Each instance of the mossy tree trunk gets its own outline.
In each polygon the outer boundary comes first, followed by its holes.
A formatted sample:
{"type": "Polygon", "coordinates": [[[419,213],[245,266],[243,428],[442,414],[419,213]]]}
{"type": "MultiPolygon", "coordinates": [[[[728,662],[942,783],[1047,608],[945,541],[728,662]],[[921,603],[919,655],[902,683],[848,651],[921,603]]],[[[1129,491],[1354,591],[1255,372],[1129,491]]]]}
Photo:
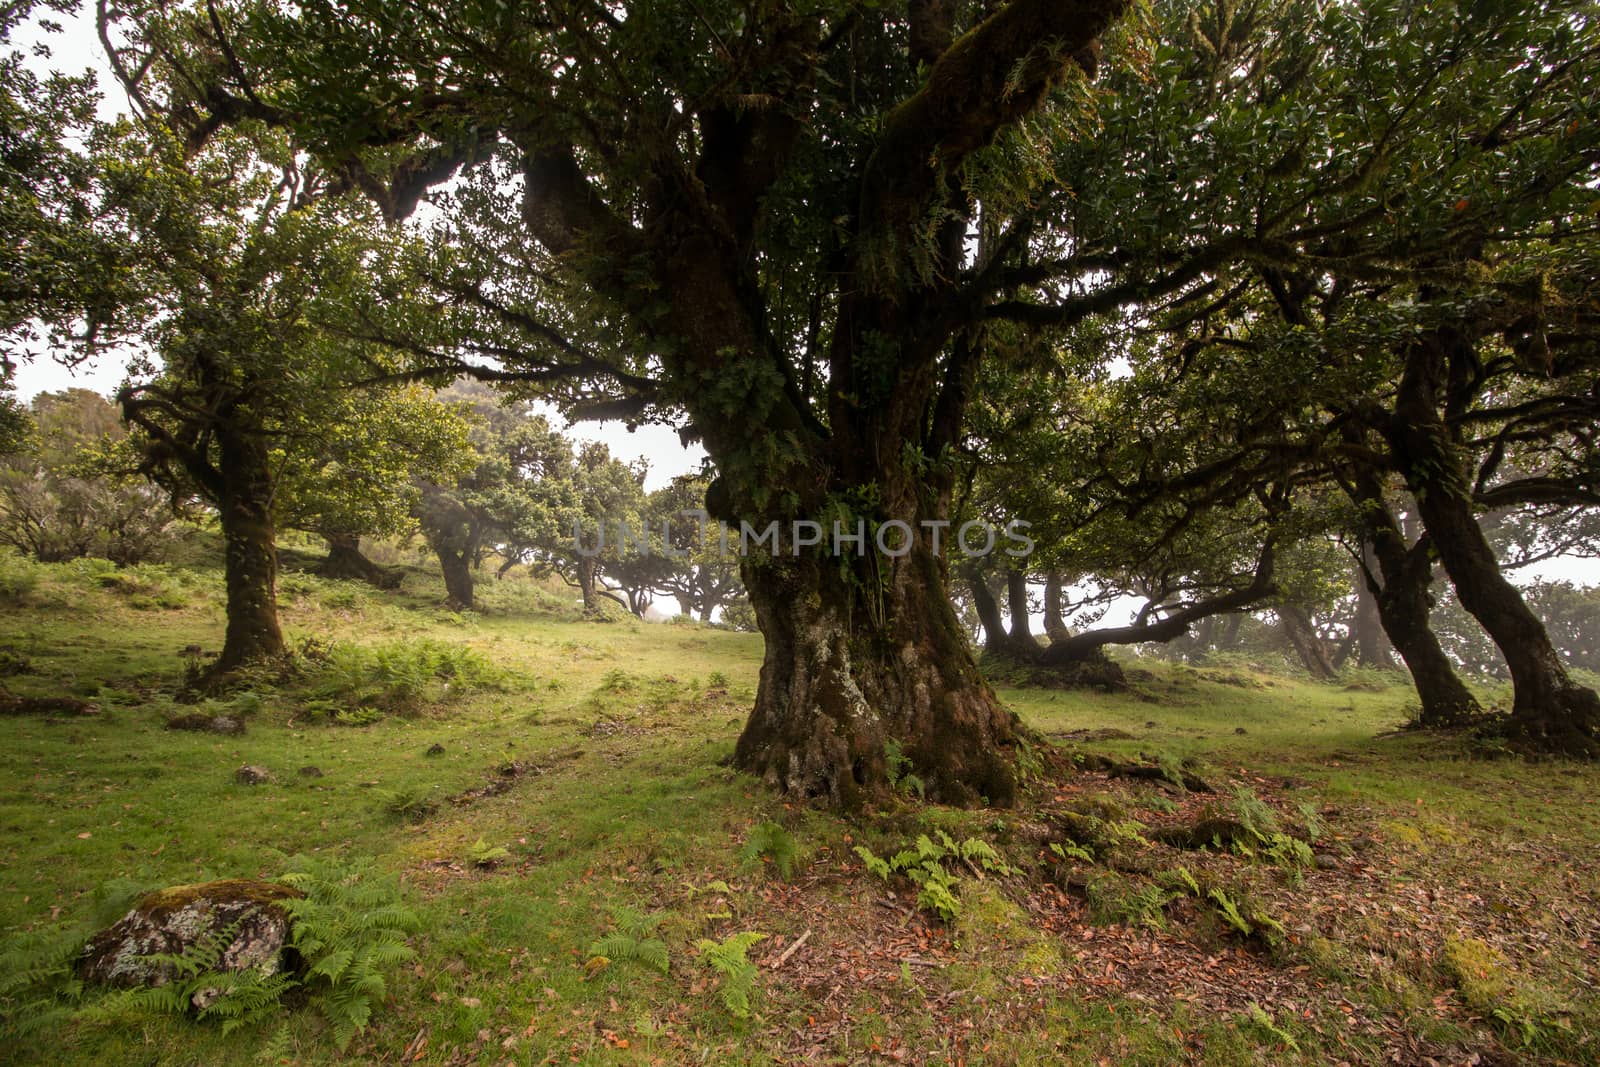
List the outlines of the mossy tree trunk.
{"type": "Polygon", "coordinates": [[[756,705],[736,747],[735,763],[787,793],[851,809],[882,793],[886,779],[885,744],[896,741],[931,795],[949,803],[1010,805],[1017,793],[1013,767],[1018,731],[1013,715],[1001,706],[977,670],[944,587],[940,563],[924,546],[889,566],[875,589],[845,578],[831,560],[758,558],[745,565],[745,579],[766,645],[756,705]]]}
{"type": "Polygon", "coordinates": [[[1600,755],[1600,694],[1573,681],[1544,626],[1500,569],[1498,558],[1477,521],[1466,463],[1441,414],[1447,375],[1476,361],[1471,340],[1454,328],[1441,328],[1409,348],[1388,434],[1398,463],[1406,478],[1428,536],[1454,586],[1463,607],[1475,617],[1503,653],[1514,684],[1511,733],[1532,746],[1555,753],[1591,757],[1600,755]]]}
{"type": "Polygon", "coordinates": [[[1433,572],[1430,546],[1425,536],[1408,545],[1406,533],[1385,500],[1382,481],[1371,467],[1357,466],[1347,484],[1347,492],[1360,509],[1365,551],[1362,560],[1362,584],[1368,591],[1382,628],[1411,675],[1420,703],[1419,725],[1427,727],[1451,727],[1482,713],[1478,702],[1456,672],[1431,626],[1433,572]]]}
{"type": "Polygon", "coordinates": [[[226,629],[223,648],[209,675],[215,681],[247,665],[280,659],[286,652],[278,617],[275,586],[277,567],[272,500],[272,474],[265,439],[247,433],[225,432],[220,435],[216,471],[221,480],[218,514],[224,542],[226,601],[226,629]]]}

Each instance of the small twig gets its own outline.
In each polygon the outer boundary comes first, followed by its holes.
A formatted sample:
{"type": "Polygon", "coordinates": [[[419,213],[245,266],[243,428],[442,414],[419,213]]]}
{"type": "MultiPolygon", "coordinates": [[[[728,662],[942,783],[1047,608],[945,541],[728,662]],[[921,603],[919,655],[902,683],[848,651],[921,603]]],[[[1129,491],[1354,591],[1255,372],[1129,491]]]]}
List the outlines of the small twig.
{"type": "Polygon", "coordinates": [[[812,933],[812,929],[808,927],[770,966],[774,970],[781,968],[796,951],[808,940],[812,933]]]}

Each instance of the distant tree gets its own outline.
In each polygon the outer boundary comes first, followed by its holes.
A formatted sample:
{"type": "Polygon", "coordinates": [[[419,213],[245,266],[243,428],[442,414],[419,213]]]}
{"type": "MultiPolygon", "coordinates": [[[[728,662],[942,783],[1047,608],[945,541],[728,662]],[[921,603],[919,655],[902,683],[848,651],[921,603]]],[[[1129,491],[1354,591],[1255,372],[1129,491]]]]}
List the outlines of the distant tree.
{"type": "Polygon", "coordinates": [[[670,535],[665,544],[658,544],[656,549],[665,563],[653,582],[656,592],[675,597],[686,612],[697,615],[702,622],[711,622],[719,611],[743,598],[743,586],[739,574],[738,542],[720,522],[707,516],[702,508],[709,481],[700,476],[684,475],[673,479],[668,485],[649,494],[646,503],[647,518],[655,532],[666,528],[670,535]],[[674,555],[664,555],[670,547],[674,555]]]}
{"type": "Polygon", "coordinates": [[[92,148],[105,133],[94,118],[99,95],[93,73],[36,75],[12,39],[17,29],[31,24],[40,31],[32,48],[35,60],[49,58],[49,39],[63,28],[53,17],[77,9],[73,0],[17,0],[0,6],[0,343],[0,382],[12,378],[16,357],[35,358],[46,345],[57,357],[70,358],[74,343],[93,338],[119,318],[124,298],[123,246],[96,227],[92,148]]]}
{"type": "Polygon", "coordinates": [[[22,448],[0,457],[0,541],[47,562],[97,555],[122,565],[150,558],[169,542],[176,512],[160,492],[143,479],[117,469],[128,462],[127,434],[116,407],[101,395],[82,388],[40,395],[34,399],[22,448]]]}
{"type": "Polygon", "coordinates": [[[422,501],[422,484],[446,482],[466,470],[472,461],[467,424],[452,408],[435,399],[430,389],[417,385],[406,387],[366,388],[338,391],[318,413],[327,430],[316,435],[317,447],[283,450],[275,505],[282,525],[322,535],[330,549],[321,573],[331,577],[357,579],[381,586],[394,585],[395,578],[360,552],[361,537],[402,537],[417,528],[414,516],[422,501]]]}

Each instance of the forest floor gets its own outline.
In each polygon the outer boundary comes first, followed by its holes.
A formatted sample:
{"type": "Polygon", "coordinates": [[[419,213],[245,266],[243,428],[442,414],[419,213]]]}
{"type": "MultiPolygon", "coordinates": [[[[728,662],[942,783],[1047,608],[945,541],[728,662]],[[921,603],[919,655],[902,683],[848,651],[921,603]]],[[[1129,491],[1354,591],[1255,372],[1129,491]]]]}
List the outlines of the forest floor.
{"type": "Polygon", "coordinates": [[[909,776],[902,805],[849,819],[786,804],[725,765],[754,693],[761,639],[697,625],[581,622],[565,595],[524,578],[484,582],[485,614],[446,614],[430,578],[417,573],[395,594],[289,572],[280,581],[285,623],[303,670],[197,705],[176,702],[185,671],[221,642],[219,575],[201,566],[36,565],[0,557],[0,670],[11,693],[90,700],[95,715],[0,717],[0,934],[95,921],[126,889],[279,874],[292,854],[376,861],[424,921],[371,1023],[342,1054],[315,1010],[292,1011],[272,1034],[167,1017],[75,1021],[4,1044],[13,1063],[199,1065],[243,1063],[612,1064],[1477,1064],[1600,1063],[1600,767],[1486,758],[1458,741],[1401,731],[1411,690],[1370,672],[1322,685],[1233,664],[1203,669],[1138,663],[1129,694],[1002,690],[1025,722],[1088,768],[1131,759],[1151,777],[1112,776],[1119,767],[1049,774],[1037,749],[1026,797],[1014,810],[959,811],[919,803],[909,776]],[[758,931],[748,1009],[709,961],[706,943],[758,931]],[[948,897],[870,868],[905,848],[904,865],[938,864],[948,897]],[[166,729],[170,719],[198,713],[242,718],[238,736],[166,729]],[[666,948],[665,972],[617,948],[632,931],[666,948]],[[267,784],[236,784],[242,763],[271,771],[267,784]],[[426,665],[470,648],[442,679],[426,665]]]}

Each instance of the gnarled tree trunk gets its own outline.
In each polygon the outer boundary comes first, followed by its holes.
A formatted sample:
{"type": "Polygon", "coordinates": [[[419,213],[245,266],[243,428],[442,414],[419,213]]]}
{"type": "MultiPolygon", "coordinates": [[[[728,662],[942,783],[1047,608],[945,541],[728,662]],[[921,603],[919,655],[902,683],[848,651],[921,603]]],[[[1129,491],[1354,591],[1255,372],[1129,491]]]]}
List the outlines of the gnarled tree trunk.
{"type": "Polygon", "coordinates": [[[402,577],[402,572],[382,567],[364,555],[360,548],[360,535],[352,533],[337,531],[322,534],[328,545],[328,554],[318,571],[323,577],[362,581],[381,589],[392,589],[398,586],[402,577]]]}
{"type": "Polygon", "coordinates": [[[1600,754],[1600,694],[1573,682],[1542,623],[1528,607],[1518,590],[1502,574],[1496,557],[1476,518],[1466,466],[1438,409],[1443,380],[1452,362],[1467,367],[1475,359],[1470,339],[1445,327],[1410,348],[1388,432],[1396,459],[1417,502],[1422,522],[1464,608],[1479,621],[1504,655],[1515,687],[1511,724],[1513,734],[1539,748],[1558,753],[1593,757],[1600,754]]]}
{"type": "Polygon", "coordinates": [[[1317,633],[1309,614],[1297,605],[1280,605],[1276,609],[1284,635],[1301,663],[1312,677],[1319,680],[1329,680],[1337,675],[1329,656],[1328,650],[1317,633]]]}
{"type": "Polygon", "coordinates": [[[424,484],[415,515],[426,539],[438,558],[446,590],[446,605],[457,612],[475,609],[475,601],[472,562],[476,554],[477,540],[475,519],[470,509],[445,488],[424,484]]]}
{"type": "Polygon", "coordinates": [[[226,598],[226,632],[222,652],[210,671],[210,679],[216,681],[244,666],[281,658],[286,650],[278,619],[275,586],[277,567],[274,520],[272,514],[272,473],[265,441],[247,434],[220,434],[217,469],[222,481],[218,512],[224,543],[226,598]]]}
{"type": "Polygon", "coordinates": [[[951,803],[1011,804],[1016,790],[1013,766],[1018,730],[1013,715],[1002,708],[976,668],[944,588],[940,565],[924,543],[907,558],[880,561],[890,570],[880,598],[842,576],[834,560],[759,557],[745,562],[744,576],[766,645],[756,705],[736,747],[735,763],[787,793],[850,809],[881,793],[886,776],[885,744],[896,741],[932,797],[951,803]]]}
{"type": "Polygon", "coordinates": [[[446,606],[455,611],[469,611],[475,609],[475,594],[470,553],[449,545],[441,544],[434,547],[440,563],[447,594],[446,606]]]}

